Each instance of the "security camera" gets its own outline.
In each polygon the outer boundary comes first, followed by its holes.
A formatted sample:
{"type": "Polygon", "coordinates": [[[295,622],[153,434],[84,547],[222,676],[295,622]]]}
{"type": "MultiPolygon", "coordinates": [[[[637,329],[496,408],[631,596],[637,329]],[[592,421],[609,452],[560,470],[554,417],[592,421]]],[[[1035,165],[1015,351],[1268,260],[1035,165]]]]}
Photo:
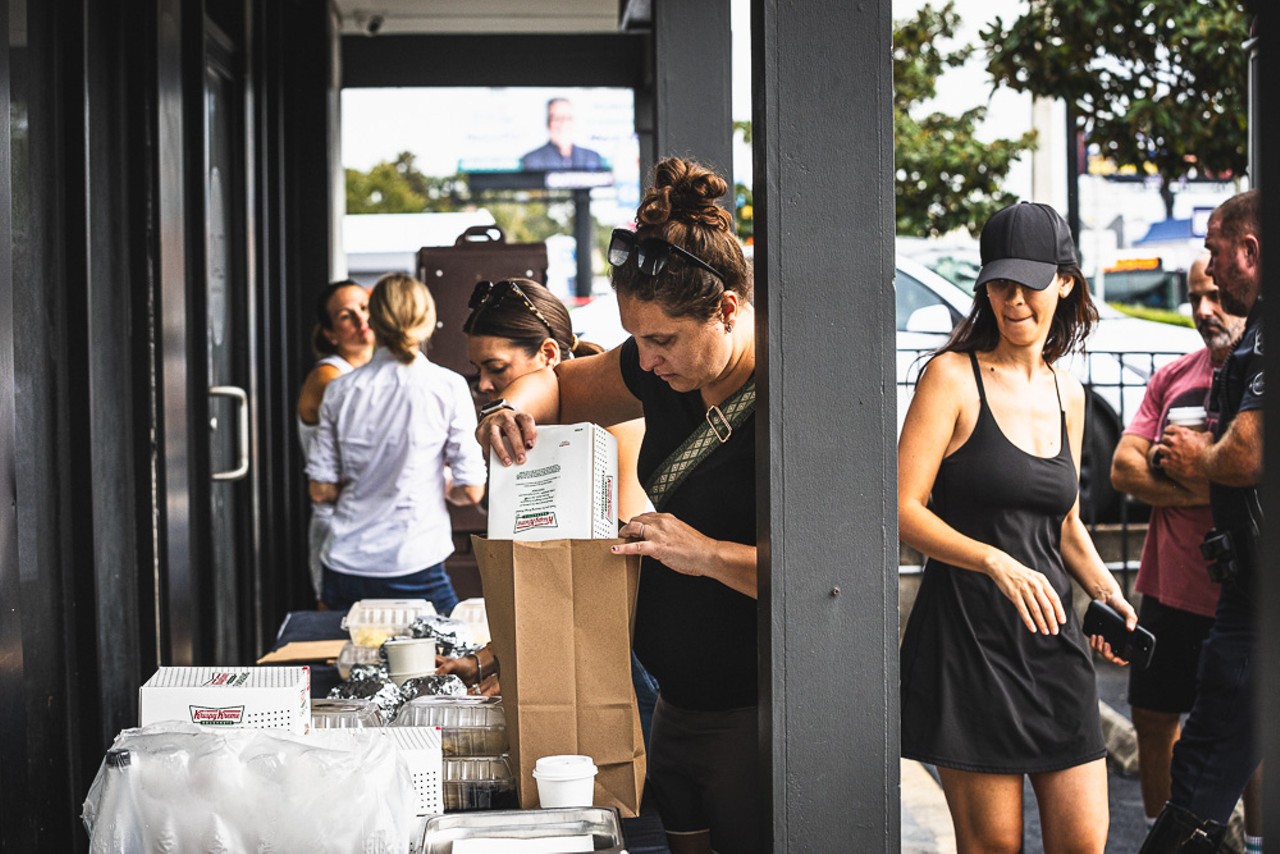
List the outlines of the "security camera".
{"type": "Polygon", "coordinates": [[[380,31],[384,23],[384,16],[377,14],[373,14],[368,20],[366,26],[366,30],[369,36],[376,36],[380,31]]]}

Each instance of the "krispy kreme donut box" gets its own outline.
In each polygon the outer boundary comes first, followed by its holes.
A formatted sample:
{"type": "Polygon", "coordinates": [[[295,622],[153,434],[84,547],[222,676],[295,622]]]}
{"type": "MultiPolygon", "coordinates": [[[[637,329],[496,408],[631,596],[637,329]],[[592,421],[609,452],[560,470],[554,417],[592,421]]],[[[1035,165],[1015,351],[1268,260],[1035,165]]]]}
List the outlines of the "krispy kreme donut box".
{"type": "Polygon", "coordinates": [[[307,666],[257,667],[161,667],[139,690],[141,726],[160,721],[177,720],[212,727],[237,727],[286,730],[296,734],[307,734],[311,725],[310,702],[310,672],[307,666]]]}

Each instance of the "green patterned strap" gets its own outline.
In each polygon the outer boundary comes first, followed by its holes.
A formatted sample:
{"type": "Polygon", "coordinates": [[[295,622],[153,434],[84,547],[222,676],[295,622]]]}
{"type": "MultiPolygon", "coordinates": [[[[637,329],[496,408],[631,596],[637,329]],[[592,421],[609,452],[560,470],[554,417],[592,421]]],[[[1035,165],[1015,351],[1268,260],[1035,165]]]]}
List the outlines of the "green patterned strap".
{"type": "Polygon", "coordinates": [[[735,429],[739,428],[753,412],[756,397],[754,375],[742,387],[719,406],[713,406],[708,409],[704,421],[692,433],[654,472],[644,487],[656,510],[661,511],[669,497],[710,453],[729,439],[735,429]]]}

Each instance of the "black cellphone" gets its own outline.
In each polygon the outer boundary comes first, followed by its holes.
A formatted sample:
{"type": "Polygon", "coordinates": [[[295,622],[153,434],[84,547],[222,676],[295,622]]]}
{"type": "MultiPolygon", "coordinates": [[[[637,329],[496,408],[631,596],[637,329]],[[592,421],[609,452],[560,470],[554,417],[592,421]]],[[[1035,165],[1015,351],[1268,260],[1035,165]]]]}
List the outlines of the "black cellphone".
{"type": "Polygon", "coordinates": [[[1131,632],[1127,630],[1124,618],[1113,608],[1099,600],[1091,600],[1085,614],[1082,628],[1085,636],[1100,635],[1110,644],[1113,652],[1119,657],[1129,662],[1131,666],[1139,670],[1144,670],[1150,665],[1156,642],[1154,635],[1140,624],[1131,632]]]}

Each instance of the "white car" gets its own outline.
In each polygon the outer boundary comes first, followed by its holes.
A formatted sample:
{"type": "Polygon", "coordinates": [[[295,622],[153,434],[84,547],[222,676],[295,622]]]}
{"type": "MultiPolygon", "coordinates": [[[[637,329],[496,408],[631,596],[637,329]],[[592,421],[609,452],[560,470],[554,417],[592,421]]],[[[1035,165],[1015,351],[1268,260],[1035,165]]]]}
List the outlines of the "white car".
{"type": "MultiPolygon", "coordinates": [[[[1088,353],[1071,357],[1070,370],[1086,385],[1088,402],[1081,480],[1082,515],[1086,522],[1118,521],[1122,497],[1111,488],[1109,475],[1111,458],[1124,426],[1137,410],[1148,378],[1157,367],[1204,344],[1194,329],[1132,318],[1099,304],[1100,321],[1088,342],[1088,353]]],[[[967,316],[973,300],[970,294],[918,263],[900,255],[896,259],[896,329],[898,426],[902,424],[918,374],[932,351],[942,344],[956,323],[967,316]]],[[[575,332],[583,339],[612,348],[628,337],[620,322],[612,293],[571,311],[575,332]]]]}

